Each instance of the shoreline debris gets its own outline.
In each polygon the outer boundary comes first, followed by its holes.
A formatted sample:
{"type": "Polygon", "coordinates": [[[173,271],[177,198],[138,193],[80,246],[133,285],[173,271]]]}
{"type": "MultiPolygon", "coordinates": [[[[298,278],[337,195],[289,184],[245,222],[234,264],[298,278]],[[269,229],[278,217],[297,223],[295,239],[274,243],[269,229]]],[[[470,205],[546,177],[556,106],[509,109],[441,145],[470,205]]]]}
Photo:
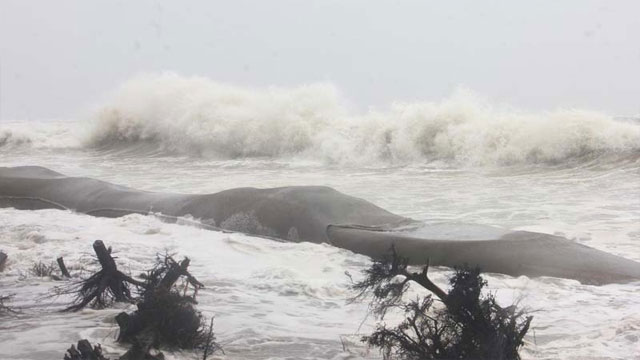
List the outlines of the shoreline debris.
{"type": "Polygon", "coordinates": [[[353,284],[351,288],[359,292],[352,300],[353,301],[373,295],[369,310],[380,320],[384,320],[386,313],[391,309],[402,311],[405,317],[396,327],[388,327],[385,323],[378,324],[375,331],[370,335],[362,337],[362,341],[380,350],[385,358],[412,359],[477,359],[516,360],[520,359],[519,348],[524,344],[523,339],[530,327],[532,316],[527,316],[524,310],[518,309],[517,304],[507,307],[499,306],[493,294],[482,295],[482,289],[487,283],[480,274],[480,269],[458,268],[449,279],[451,290],[447,293],[428,278],[428,264],[419,272],[409,271],[407,259],[399,257],[392,246],[390,256],[374,261],[370,268],[364,271],[365,277],[362,281],[353,284]],[[432,293],[408,302],[402,300],[409,287],[409,283],[416,283],[432,293]],[[444,304],[444,308],[436,308],[432,306],[436,300],[433,295],[444,304]]]}
{"type": "Polygon", "coordinates": [[[191,261],[188,257],[177,263],[169,254],[158,258],[156,266],[145,274],[145,284],[142,288],[142,295],[135,311],[131,313],[122,312],[115,317],[120,329],[118,342],[133,344],[131,348],[121,359],[134,359],[141,354],[147,354],[154,349],[166,348],[193,349],[202,350],[206,356],[220,348],[216,342],[213,333],[213,321],[208,326],[203,315],[194,307],[197,303],[195,299],[198,290],[205,286],[187,271],[191,261]],[[184,278],[184,290],[178,289],[176,283],[180,278],[184,278]],[[193,296],[186,294],[189,287],[193,288],[193,296]]]}
{"type": "Polygon", "coordinates": [[[88,278],[67,286],[55,290],[58,295],[67,294],[76,294],[76,297],[71,305],[62,311],[77,311],[89,305],[93,308],[99,309],[104,308],[115,302],[133,302],[135,298],[131,295],[130,284],[139,287],[144,287],[144,282],[138,281],[119,271],[115,262],[111,254],[111,248],[107,249],[102,240],[96,240],[93,244],[93,249],[96,254],[102,269],[88,278]]]}

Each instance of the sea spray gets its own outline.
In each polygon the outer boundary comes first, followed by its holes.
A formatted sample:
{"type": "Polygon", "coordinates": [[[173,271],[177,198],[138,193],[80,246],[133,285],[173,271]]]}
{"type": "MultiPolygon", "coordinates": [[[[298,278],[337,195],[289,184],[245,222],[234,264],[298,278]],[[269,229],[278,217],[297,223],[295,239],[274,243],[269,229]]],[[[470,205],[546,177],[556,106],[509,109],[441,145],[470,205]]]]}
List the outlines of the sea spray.
{"type": "Polygon", "coordinates": [[[361,115],[349,113],[335,88],[324,83],[293,88],[252,89],[225,85],[200,77],[182,77],[174,73],[139,76],[123,84],[113,97],[96,115],[94,129],[86,145],[99,148],[133,147],[144,143],[168,153],[224,158],[265,157],[297,157],[345,165],[376,163],[404,164],[442,161],[468,165],[490,165],[573,162],[611,154],[622,157],[637,155],[640,150],[640,125],[616,120],[606,114],[581,110],[560,110],[538,113],[528,113],[493,105],[468,91],[459,91],[444,100],[429,102],[393,103],[388,111],[371,111],[361,115]]]}
{"type": "Polygon", "coordinates": [[[299,161],[346,167],[438,164],[448,166],[490,166],[547,164],[568,166],[601,160],[608,163],[629,160],[636,161],[640,156],[640,120],[619,119],[594,111],[566,109],[534,113],[496,105],[469,91],[459,90],[449,97],[438,101],[396,102],[384,110],[370,110],[364,113],[350,111],[339,91],[331,84],[315,84],[286,88],[275,87],[259,88],[241,87],[219,83],[203,77],[186,77],[171,73],[139,75],[122,84],[83,122],[54,122],[6,123],[0,125],[0,149],[7,151],[28,148],[50,149],[71,148],[109,152],[137,157],[156,156],[183,156],[218,160],[263,158],[270,160],[299,161]]]}
{"type": "Polygon", "coordinates": [[[319,84],[289,89],[272,88],[257,90],[240,88],[216,83],[204,78],[187,78],[168,73],[159,75],[147,75],[135,78],[121,86],[109,104],[100,109],[96,116],[96,126],[88,141],[88,146],[101,147],[132,145],[143,142],[153,144],[170,153],[217,156],[227,158],[268,156],[272,157],[301,152],[314,146],[314,141],[317,134],[331,127],[336,119],[343,117],[336,90],[332,86],[319,84]]]}
{"type": "Polygon", "coordinates": [[[86,137],[86,130],[83,132],[79,123],[75,121],[53,120],[47,120],[45,121],[22,121],[0,122],[0,151],[4,151],[8,152],[13,150],[32,149],[52,149],[75,148],[81,147],[83,143],[83,138],[86,137]]]}

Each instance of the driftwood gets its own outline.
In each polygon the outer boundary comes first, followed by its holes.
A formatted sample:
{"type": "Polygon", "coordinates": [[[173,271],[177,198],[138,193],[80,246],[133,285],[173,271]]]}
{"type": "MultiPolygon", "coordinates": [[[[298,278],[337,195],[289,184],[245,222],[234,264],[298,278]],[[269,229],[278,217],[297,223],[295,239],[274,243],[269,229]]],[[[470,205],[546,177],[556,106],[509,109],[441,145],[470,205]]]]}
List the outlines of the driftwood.
{"type": "Polygon", "coordinates": [[[64,356],[63,360],[109,360],[102,355],[102,349],[100,345],[92,346],[88,340],[84,339],[77,342],[77,348],[73,345],[69,348],[64,356]]]}
{"type": "Polygon", "coordinates": [[[1,273],[4,269],[7,261],[8,255],[1,251],[0,252],[0,271],[1,273]]]}
{"type": "Polygon", "coordinates": [[[353,299],[359,299],[372,295],[371,310],[380,320],[384,319],[387,311],[391,309],[401,309],[407,317],[394,329],[380,323],[374,333],[361,339],[371,346],[379,348],[386,358],[413,359],[481,359],[514,360],[521,359],[517,351],[523,344],[523,338],[529,329],[532,318],[514,305],[504,308],[498,305],[493,294],[482,295],[482,289],[487,283],[480,275],[480,269],[458,268],[449,280],[452,289],[447,293],[430,280],[428,276],[428,264],[419,273],[408,270],[408,260],[397,255],[393,247],[392,255],[380,260],[375,260],[370,268],[364,271],[365,276],[363,280],[351,286],[360,293],[353,299]],[[430,295],[405,303],[402,298],[411,281],[430,291],[444,304],[444,308],[433,308],[434,298],[430,295]]]}
{"type": "Polygon", "coordinates": [[[64,311],[76,311],[81,309],[90,304],[95,308],[103,308],[107,306],[112,302],[131,302],[134,300],[129,289],[129,285],[140,286],[144,286],[144,283],[134,279],[118,270],[115,261],[111,255],[111,248],[107,249],[102,240],[96,240],[93,245],[94,252],[95,252],[102,269],[87,279],[81,281],[70,286],[57,289],[57,294],[76,294],[76,298],[71,306],[67,307],[64,311]]]}
{"type": "MultiPolygon", "coordinates": [[[[151,311],[155,311],[150,304],[155,304],[158,298],[166,298],[172,295],[171,291],[175,284],[181,276],[186,277],[188,281],[196,290],[205,286],[188,272],[188,267],[190,263],[190,259],[186,258],[178,264],[172,257],[168,256],[146,275],[147,282],[142,286],[143,290],[142,301],[138,303],[138,310],[130,314],[123,312],[116,316],[116,320],[120,328],[118,340],[125,342],[133,342],[136,335],[141,333],[149,324],[150,319],[146,315],[151,311]]],[[[184,299],[178,298],[174,299],[179,301],[183,300],[194,304],[196,300],[185,296],[184,299]]],[[[156,309],[162,312],[163,309],[156,309]]],[[[138,344],[143,347],[144,344],[138,344]]]]}
{"type": "Polygon", "coordinates": [[[71,276],[64,262],[63,256],[56,259],[56,260],[59,267],[63,276],[67,278],[70,278],[71,276]]]}
{"type": "Polygon", "coordinates": [[[203,316],[195,308],[195,293],[205,286],[189,273],[188,268],[191,261],[187,258],[178,263],[170,255],[159,258],[155,267],[146,274],[146,280],[141,299],[135,312],[131,313],[121,312],[115,319],[121,329],[117,341],[132,344],[131,348],[121,359],[133,359],[142,358],[140,354],[145,354],[145,359],[156,359],[158,355],[149,355],[151,350],[160,348],[201,349],[208,355],[220,348],[215,342],[212,327],[207,325],[203,316]],[[194,296],[183,294],[176,287],[176,282],[181,278],[185,278],[186,286],[194,288],[194,296]]]}
{"type": "MultiPolygon", "coordinates": [[[[131,313],[122,312],[115,317],[120,329],[117,342],[132,344],[130,348],[119,360],[161,360],[165,358],[158,348],[203,350],[206,357],[221,348],[215,341],[212,322],[208,325],[200,312],[195,308],[197,291],[205,286],[188,271],[190,263],[188,257],[178,263],[169,254],[158,258],[157,264],[143,276],[144,282],[136,280],[120,272],[111,253],[111,248],[107,248],[102,241],[96,240],[93,245],[101,270],[84,280],[58,290],[56,294],[75,294],[76,298],[73,304],[64,310],[69,311],[77,311],[88,305],[98,308],[104,307],[113,301],[134,301],[128,286],[135,285],[140,292],[137,305],[137,310],[131,313]],[[176,283],[183,278],[184,289],[178,290],[176,283]],[[187,288],[193,288],[193,295],[187,295],[187,288]]],[[[82,355],[79,342],[78,349],[72,348],[68,351],[71,356],[82,355]]],[[[58,258],[58,264],[63,272],[65,268],[62,258],[58,258]]],[[[81,357],[68,357],[72,360],[86,359],[81,357]]]]}
{"type": "Polygon", "coordinates": [[[196,291],[205,286],[196,279],[187,270],[190,264],[190,259],[188,258],[183,259],[179,264],[173,260],[170,256],[165,260],[165,264],[168,268],[165,275],[155,289],[158,291],[169,291],[174,285],[177,280],[182,276],[186,278],[189,284],[193,286],[196,291]]]}

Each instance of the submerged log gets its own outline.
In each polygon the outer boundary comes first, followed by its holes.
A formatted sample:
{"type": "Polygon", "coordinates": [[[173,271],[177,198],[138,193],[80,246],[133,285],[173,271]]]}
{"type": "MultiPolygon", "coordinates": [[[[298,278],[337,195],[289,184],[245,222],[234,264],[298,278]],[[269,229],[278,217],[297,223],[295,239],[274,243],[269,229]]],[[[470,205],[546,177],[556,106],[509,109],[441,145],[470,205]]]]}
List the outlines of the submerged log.
{"type": "Polygon", "coordinates": [[[103,269],[108,272],[113,272],[117,271],[117,267],[115,261],[111,256],[111,248],[107,249],[103,241],[101,240],[96,240],[93,245],[93,248],[103,269]]]}
{"type": "Polygon", "coordinates": [[[64,262],[63,256],[56,259],[56,260],[59,267],[63,276],[67,278],[70,278],[71,276],[68,271],[64,262]]]}

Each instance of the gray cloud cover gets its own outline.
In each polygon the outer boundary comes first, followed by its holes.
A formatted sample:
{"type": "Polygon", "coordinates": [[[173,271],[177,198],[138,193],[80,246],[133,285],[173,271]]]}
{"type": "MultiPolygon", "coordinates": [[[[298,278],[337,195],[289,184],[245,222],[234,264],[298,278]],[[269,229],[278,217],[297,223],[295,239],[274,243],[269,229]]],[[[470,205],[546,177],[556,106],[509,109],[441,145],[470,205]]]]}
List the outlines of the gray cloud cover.
{"type": "Polygon", "coordinates": [[[0,119],[56,118],[73,117],[92,105],[121,82],[138,73],[168,70],[187,75],[200,75],[228,83],[256,86],[285,86],[316,82],[332,82],[359,108],[382,107],[395,100],[430,100],[449,96],[457,86],[467,87],[498,102],[536,110],[575,107],[602,110],[615,115],[640,114],[640,16],[640,1],[584,1],[580,0],[535,2],[517,1],[285,1],[84,1],[80,0],[42,1],[3,0],[0,4],[0,119]]]}

